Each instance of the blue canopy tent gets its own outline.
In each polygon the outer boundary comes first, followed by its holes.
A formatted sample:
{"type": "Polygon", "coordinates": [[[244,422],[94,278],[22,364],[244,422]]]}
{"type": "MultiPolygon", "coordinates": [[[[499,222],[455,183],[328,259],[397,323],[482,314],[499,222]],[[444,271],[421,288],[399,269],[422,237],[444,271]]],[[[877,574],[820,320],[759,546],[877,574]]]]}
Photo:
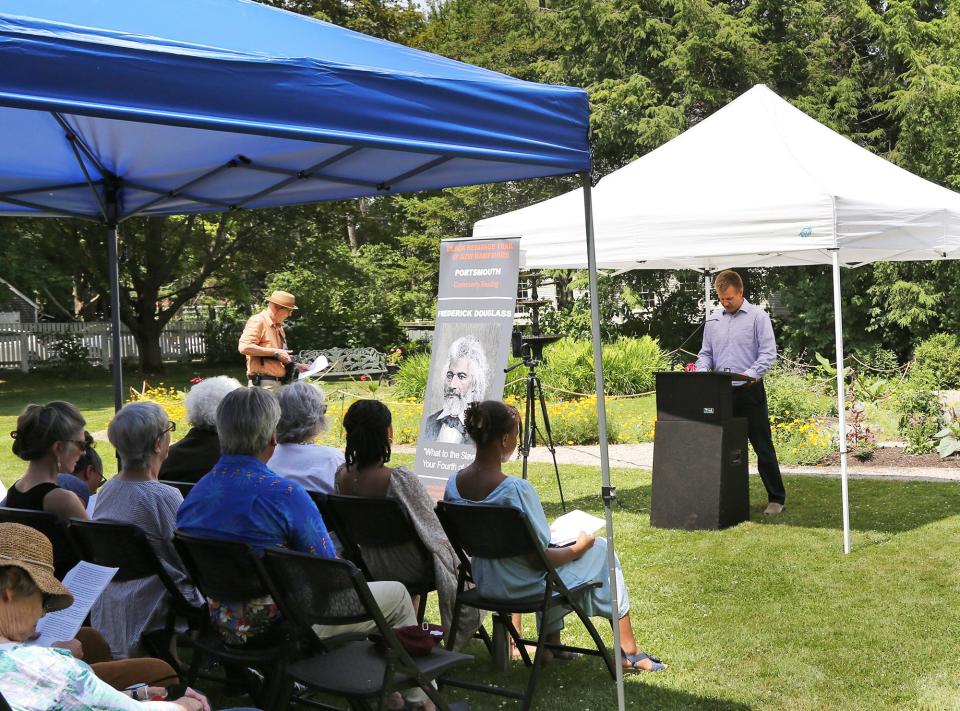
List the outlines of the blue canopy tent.
{"type": "MultiPolygon", "coordinates": [[[[471,184],[570,174],[583,175],[588,256],[594,254],[590,205],[589,103],[581,89],[535,84],[356,33],[340,27],[245,0],[0,0],[0,214],[25,217],[70,217],[100,221],[109,231],[113,372],[116,407],[122,402],[117,244],[118,224],[131,217],[272,207],[471,184]]],[[[604,492],[611,544],[610,489],[599,340],[595,262],[590,265],[604,492]]],[[[618,671],[618,702],[623,707],[622,681],[618,671]]]]}

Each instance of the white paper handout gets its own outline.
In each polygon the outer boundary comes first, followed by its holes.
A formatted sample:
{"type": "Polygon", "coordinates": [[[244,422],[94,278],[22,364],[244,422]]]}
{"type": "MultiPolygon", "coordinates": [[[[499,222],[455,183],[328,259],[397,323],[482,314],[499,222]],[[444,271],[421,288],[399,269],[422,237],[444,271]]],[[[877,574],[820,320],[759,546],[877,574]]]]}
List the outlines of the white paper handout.
{"type": "Polygon", "coordinates": [[[95,493],[90,495],[86,508],[86,511],[89,518],[93,518],[93,513],[95,509],[98,494],[95,493]]]}
{"type": "Polygon", "coordinates": [[[560,547],[572,544],[576,541],[581,531],[588,533],[594,533],[602,528],[605,524],[604,520],[578,509],[569,512],[559,517],[550,525],[551,537],[550,545],[560,547]]]}
{"type": "Polygon", "coordinates": [[[329,362],[325,355],[320,354],[313,362],[307,370],[299,374],[299,379],[304,379],[315,376],[322,371],[326,370],[328,368],[329,362]]]}
{"type": "Polygon", "coordinates": [[[44,615],[38,623],[36,628],[39,636],[26,644],[48,647],[57,642],[74,639],[93,605],[119,569],[81,561],[63,577],[63,585],[74,595],[74,602],[69,608],[44,615]]]}

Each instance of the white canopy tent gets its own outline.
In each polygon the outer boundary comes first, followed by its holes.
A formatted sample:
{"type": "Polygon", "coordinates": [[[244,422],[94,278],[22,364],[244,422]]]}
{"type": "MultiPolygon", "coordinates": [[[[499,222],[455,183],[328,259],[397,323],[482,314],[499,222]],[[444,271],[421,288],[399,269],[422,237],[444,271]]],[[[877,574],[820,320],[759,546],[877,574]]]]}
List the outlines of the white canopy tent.
{"type": "MultiPolygon", "coordinates": [[[[760,84],[692,128],[652,152],[603,178],[592,191],[597,268],[632,269],[694,269],[707,272],[734,266],[764,267],[832,264],[833,272],[840,432],[846,432],[839,266],[857,266],[871,262],[960,258],[960,195],[912,174],[863,149],[800,111],[760,84]]],[[[521,263],[528,268],[589,268],[583,236],[583,189],[474,224],[474,237],[521,236],[521,263]]],[[[844,553],[851,552],[846,441],[839,437],[844,553]]]]}

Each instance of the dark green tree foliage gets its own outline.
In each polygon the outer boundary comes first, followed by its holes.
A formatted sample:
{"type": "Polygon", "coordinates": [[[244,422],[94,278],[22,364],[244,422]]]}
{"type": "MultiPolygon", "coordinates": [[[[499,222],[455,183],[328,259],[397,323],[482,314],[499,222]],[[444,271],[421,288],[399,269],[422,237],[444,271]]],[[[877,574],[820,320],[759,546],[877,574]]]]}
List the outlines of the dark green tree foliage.
{"type": "MultiPolygon", "coordinates": [[[[501,0],[445,0],[425,14],[406,0],[270,0],[273,5],[529,80],[583,86],[590,94],[595,173],[598,177],[644,155],[706,117],[756,83],[765,83],[804,111],[864,147],[942,185],[960,190],[960,6],[933,0],[501,0]]],[[[218,218],[175,218],[124,226],[124,320],[153,339],[178,305],[207,293],[230,302],[253,303],[267,286],[288,284],[316,315],[302,315],[296,347],[359,344],[386,346],[400,335],[400,322],[434,316],[439,239],[470,234],[473,222],[576,188],[576,179],[556,178],[363,200],[232,217],[221,230],[218,218]]],[[[960,265],[947,262],[873,265],[843,272],[844,320],[853,349],[868,350],[879,343],[908,358],[912,343],[938,332],[959,331],[960,265]]],[[[0,231],[0,245],[18,252],[0,270],[11,281],[42,284],[36,291],[51,312],[54,300],[89,317],[105,317],[102,236],[75,226],[48,227],[21,221],[0,231]]],[[[669,350],[679,345],[701,320],[701,289],[675,290],[672,279],[689,275],[639,271],[600,279],[605,336],[652,334],[669,350]]],[[[788,314],[774,319],[783,345],[797,353],[832,352],[832,298],[829,269],[812,267],[748,271],[751,300],[773,295],[788,314]]],[[[585,300],[573,298],[584,279],[573,272],[559,272],[563,303],[554,325],[579,334],[590,328],[585,300]]]]}

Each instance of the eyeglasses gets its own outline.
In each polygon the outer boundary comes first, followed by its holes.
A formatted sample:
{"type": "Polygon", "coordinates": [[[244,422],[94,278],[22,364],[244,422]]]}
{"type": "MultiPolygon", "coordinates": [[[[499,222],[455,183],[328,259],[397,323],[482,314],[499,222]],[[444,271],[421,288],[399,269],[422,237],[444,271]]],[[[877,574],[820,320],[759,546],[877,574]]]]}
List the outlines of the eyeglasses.
{"type": "Polygon", "coordinates": [[[75,445],[81,452],[86,452],[88,447],[92,447],[92,444],[88,444],[87,440],[62,440],[62,442],[67,443],[71,443],[75,445]]]}
{"type": "Polygon", "coordinates": [[[171,433],[176,431],[176,422],[172,421],[168,421],[167,427],[162,430],[157,437],[157,439],[163,438],[164,434],[171,433]]]}

